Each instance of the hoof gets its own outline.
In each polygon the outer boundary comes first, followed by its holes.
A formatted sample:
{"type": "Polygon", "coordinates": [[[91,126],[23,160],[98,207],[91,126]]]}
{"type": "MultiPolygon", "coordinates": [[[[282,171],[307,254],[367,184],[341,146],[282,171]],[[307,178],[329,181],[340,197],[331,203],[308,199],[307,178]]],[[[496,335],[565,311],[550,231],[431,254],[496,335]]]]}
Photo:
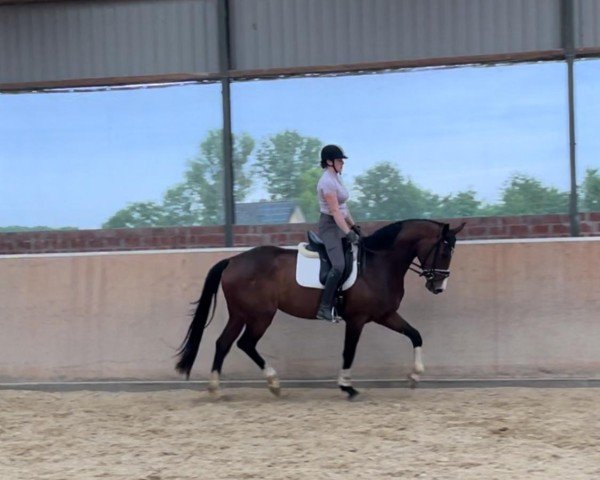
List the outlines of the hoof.
{"type": "Polygon", "coordinates": [[[416,388],[420,380],[420,378],[418,374],[416,373],[410,373],[407,378],[408,378],[409,386],[411,388],[416,388]]]}
{"type": "Polygon", "coordinates": [[[340,386],[340,389],[344,392],[348,394],[348,400],[351,401],[355,399],[358,396],[359,392],[351,386],[340,386]]]}
{"type": "Polygon", "coordinates": [[[274,395],[277,397],[281,397],[281,388],[279,387],[269,386],[269,391],[274,395]]]}
{"type": "Polygon", "coordinates": [[[281,395],[281,389],[279,381],[276,377],[272,377],[267,379],[269,391],[274,395],[278,397],[282,396],[281,395]]]}
{"type": "Polygon", "coordinates": [[[210,388],[209,386],[208,390],[209,396],[211,399],[212,400],[220,400],[222,397],[222,391],[218,388],[210,388]]]}
{"type": "Polygon", "coordinates": [[[214,380],[212,378],[207,387],[209,395],[211,399],[216,400],[220,399],[222,395],[220,387],[219,382],[214,380]]]}

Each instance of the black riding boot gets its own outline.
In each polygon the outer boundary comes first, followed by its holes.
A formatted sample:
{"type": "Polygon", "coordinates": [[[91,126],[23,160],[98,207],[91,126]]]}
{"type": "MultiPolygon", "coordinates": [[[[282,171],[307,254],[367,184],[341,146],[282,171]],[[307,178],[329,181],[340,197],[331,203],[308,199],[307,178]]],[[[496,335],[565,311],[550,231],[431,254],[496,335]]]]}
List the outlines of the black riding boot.
{"type": "Polygon", "coordinates": [[[335,309],[333,304],[339,281],[342,275],[342,273],[335,269],[331,269],[327,276],[318,312],[316,318],[320,320],[325,320],[331,322],[336,322],[333,310],[335,309]]]}

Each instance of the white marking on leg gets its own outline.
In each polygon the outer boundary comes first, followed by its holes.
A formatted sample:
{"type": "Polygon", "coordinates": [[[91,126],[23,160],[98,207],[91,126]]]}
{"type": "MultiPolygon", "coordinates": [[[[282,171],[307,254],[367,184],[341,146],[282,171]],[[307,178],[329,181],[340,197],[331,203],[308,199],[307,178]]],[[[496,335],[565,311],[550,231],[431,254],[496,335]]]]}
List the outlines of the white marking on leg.
{"type": "Polygon", "coordinates": [[[274,368],[267,364],[266,364],[263,371],[266,378],[269,390],[274,394],[278,396],[280,393],[280,385],[279,380],[277,376],[277,373],[274,368]]]}
{"type": "Polygon", "coordinates": [[[272,377],[277,377],[277,373],[273,367],[267,364],[266,364],[264,368],[264,374],[267,379],[271,378],[272,377]]]}
{"type": "Polygon", "coordinates": [[[420,373],[424,372],[425,368],[422,359],[422,348],[420,347],[415,347],[414,350],[414,365],[413,369],[414,373],[420,373]]]}
{"type": "Polygon", "coordinates": [[[342,369],[338,378],[338,386],[348,387],[352,387],[351,370],[349,369],[342,369]]]}

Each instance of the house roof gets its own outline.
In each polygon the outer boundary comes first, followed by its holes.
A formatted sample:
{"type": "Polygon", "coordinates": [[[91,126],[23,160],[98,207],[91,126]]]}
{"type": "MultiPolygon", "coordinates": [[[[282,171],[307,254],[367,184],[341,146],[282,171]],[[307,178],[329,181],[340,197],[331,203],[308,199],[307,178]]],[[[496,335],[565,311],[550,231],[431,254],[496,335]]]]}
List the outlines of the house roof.
{"type": "Polygon", "coordinates": [[[236,224],[245,225],[276,224],[281,224],[288,223],[297,205],[296,201],[286,200],[280,201],[267,201],[247,203],[240,203],[236,204],[236,224]]]}

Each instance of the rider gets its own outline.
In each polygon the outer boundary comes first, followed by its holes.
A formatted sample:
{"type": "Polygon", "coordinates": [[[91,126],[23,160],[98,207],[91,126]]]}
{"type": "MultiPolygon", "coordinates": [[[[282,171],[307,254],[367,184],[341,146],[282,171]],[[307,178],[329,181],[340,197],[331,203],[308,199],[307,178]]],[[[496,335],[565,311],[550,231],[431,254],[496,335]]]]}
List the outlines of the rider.
{"type": "Polygon", "coordinates": [[[351,216],[346,202],[349,197],[348,191],[342,183],[340,178],[346,156],[341,148],[336,145],[325,145],[321,151],[321,166],[324,171],[317,185],[317,195],[320,209],[319,234],[326,247],[327,253],[332,266],[327,276],[321,301],[316,318],[332,322],[336,321],[333,310],[333,304],[336,291],[345,267],[342,241],[344,237],[353,244],[358,243],[360,233],[360,229],[355,223],[351,216]]]}

